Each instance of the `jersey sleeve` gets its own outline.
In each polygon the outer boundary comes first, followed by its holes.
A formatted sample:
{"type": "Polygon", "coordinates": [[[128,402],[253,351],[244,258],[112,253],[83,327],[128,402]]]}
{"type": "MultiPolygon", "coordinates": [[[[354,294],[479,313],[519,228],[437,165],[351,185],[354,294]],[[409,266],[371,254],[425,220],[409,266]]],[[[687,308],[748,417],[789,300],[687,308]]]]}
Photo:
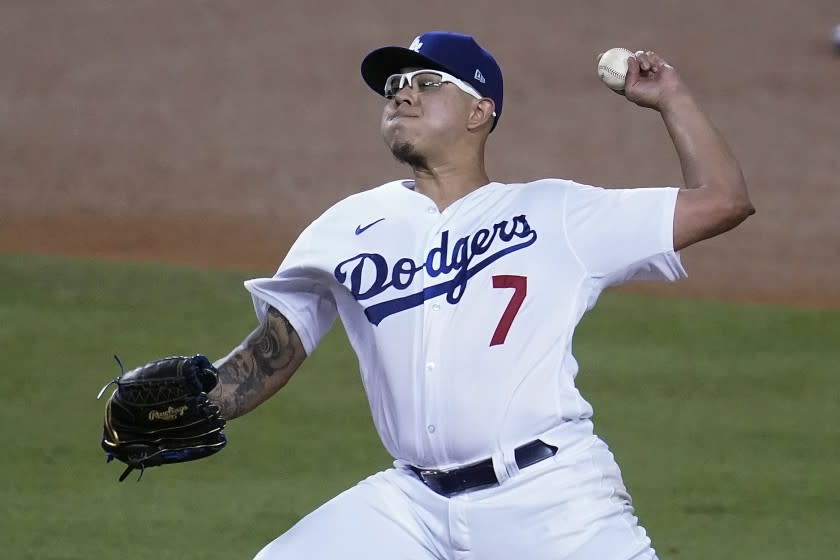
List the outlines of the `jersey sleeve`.
{"type": "Polygon", "coordinates": [[[633,279],[660,280],[677,280],[687,275],[673,246],[673,226],[678,188],[672,187],[610,189],[573,184],[567,192],[565,203],[566,236],[571,247],[591,276],[607,286],[633,279]]]}
{"type": "Polygon", "coordinates": [[[252,296],[255,310],[261,323],[264,319],[269,306],[274,307],[286,318],[297,333],[301,340],[307,355],[311,354],[323,336],[330,330],[337,316],[336,304],[328,283],[328,277],[317,265],[317,255],[311,245],[312,225],[301,234],[290,250],[273,277],[247,280],[244,284],[252,296]]]}

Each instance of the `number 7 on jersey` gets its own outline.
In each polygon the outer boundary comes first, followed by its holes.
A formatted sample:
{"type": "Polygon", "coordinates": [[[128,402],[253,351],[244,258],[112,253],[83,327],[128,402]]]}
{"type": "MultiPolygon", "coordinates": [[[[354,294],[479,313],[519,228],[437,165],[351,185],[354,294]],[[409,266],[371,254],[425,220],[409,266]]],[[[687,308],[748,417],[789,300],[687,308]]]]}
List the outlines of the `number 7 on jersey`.
{"type": "Polygon", "coordinates": [[[527,277],[512,275],[497,275],[492,277],[493,284],[493,288],[513,288],[514,292],[509,302],[504,311],[491,339],[490,346],[500,345],[504,343],[513,321],[515,317],[522,305],[527,293],[527,277]]]}

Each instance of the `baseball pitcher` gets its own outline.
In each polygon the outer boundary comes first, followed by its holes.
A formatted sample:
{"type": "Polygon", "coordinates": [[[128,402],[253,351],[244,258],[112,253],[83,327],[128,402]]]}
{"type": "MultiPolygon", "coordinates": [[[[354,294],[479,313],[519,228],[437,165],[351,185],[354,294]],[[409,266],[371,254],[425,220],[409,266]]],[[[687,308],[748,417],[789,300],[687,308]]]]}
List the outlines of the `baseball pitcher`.
{"type": "Polygon", "coordinates": [[[554,560],[620,560],[657,558],[650,540],[638,522],[618,467],[606,444],[593,432],[592,408],[575,387],[578,364],[571,352],[574,329],[605,288],[635,278],[675,280],[686,276],[677,251],[735,227],[754,212],[739,165],[674,68],[657,53],[642,50],[630,58],[623,94],[629,102],[658,112],[672,140],[683,171],[684,185],[664,188],[606,189],[555,178],[508,185],[489,179],[484,164],[485,144],[503,115],[503,73],[494,58],[469,35],[431,31],[415,38],[408,47],[388,46],[371,51],[360,64],[363,81],[383,99],[381,134],[392,155],[411,168],[412,176],[355,194],[331,207],[302,232],[273,277],[248,280],[260,326],[227,356],[214,363],[218,373],[208,397],[227,421],[247,413],[283,387],[339,316],[355,350],[377,433],[394,459],[393,467],[367,478],[314,511],[263,549],[257,559],[450,560],[520,558],[554,560]]]}

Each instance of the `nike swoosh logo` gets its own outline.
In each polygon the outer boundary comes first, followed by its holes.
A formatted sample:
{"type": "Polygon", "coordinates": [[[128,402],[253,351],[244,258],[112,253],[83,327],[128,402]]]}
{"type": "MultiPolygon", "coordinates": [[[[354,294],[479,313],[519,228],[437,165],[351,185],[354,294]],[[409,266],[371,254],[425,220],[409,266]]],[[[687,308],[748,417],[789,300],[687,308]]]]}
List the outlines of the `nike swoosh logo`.
{"type": "Polygon", "coordinates": [[[356,229],[354,234],[359,235],[374,225],[384,220],[386,218],[381,218],[363,227],[360,224],[356,229]]]}

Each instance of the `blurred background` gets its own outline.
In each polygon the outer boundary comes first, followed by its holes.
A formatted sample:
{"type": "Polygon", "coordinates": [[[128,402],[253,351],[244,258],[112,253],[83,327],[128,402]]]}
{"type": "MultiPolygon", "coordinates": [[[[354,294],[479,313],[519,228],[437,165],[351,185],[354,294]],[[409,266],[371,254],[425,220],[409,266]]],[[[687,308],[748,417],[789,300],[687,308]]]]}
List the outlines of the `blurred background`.
{"type": "Polygon", "coordinates": [[[119,372],[112,356],[117,352],[129,367],[172,354],[224,355],[256,325],[243,279],[272,274],[298,233],[329,206],[349,194],[407,175],[378,137],[382,100],[361,81],[358,64],[367,52],[385,44],[407,45],[422,31],[441,29],[469,32],[494,53],[506,76],[505,111],[489,145],[488,171],[493,179],[510,182],[555,177],[615,187],[681,184],[679,165],[660,118],[610,92],[595,76],[595,55],[613,46],[657,50],[679,70],[741,161],[758,213],[734,231],[682,252],[690,278],[672,285],[636,284],[605,294],[574,336],[580,388],[596,409],[596,427],[615,453],[643,523],[662,558],[829,558],[837,554],[836,518],[840,517],[840,389],[840,53],[831,42],[840,14],[837,0],[782,1],[442,1],[399,4],[384,1],[0,0],[0,344],[5,372],[0,377],[0,557],[18,559],[129,559],[248,558],[314,507],[390,462],[374,433],[353,354],[337,327],[282,392],[247,417],[228,424],[229,449],[205,461],[149,471],[140,482],[116,483],[121,467],[106,463],[99,446],[103,407],[95,393],[119,372]]]}
{"type": "Polygon", "coordinates": [[[635,107],[604,88],[595,75],[595,55],[612,46],[657,50],[676,66],[733,147],[743,166],[759,214],[730,235],[691,248],[683,254],[691,278],[674,286],[641,286],[634,289],[814,306],[840,305],[840,154],[840,56],[832,46],[833,27],[840,22],[840,6],[835,0],[726,2],[652,1],[428,1],[414,6],[382,1],[122,1],[89,0],[55,1],[1,0],[0,5],[0,185],[0,250],[79,254],[273,270],[298,232],[332,203],[352,193],[407,175],[384,148],[378,130],[382,101],[360,80],[359,62],[368,51],[385,44],[408,45],[422,30],[443,29],[469,32],[493,52],[505,72],[505,115],[489,144],[490,177],[505,182],[558,176],[605,187],[680,184],[680,169],[658,114],[635,107]]]}

